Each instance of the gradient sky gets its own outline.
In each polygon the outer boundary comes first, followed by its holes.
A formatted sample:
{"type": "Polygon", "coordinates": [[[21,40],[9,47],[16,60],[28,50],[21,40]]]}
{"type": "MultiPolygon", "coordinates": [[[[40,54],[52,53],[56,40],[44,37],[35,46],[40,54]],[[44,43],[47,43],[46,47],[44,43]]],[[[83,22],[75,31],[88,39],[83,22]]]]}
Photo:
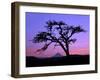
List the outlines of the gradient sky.
{"type": "Polygon", "coordinates": [[[79,25],[83,26],[81,27],[87,31],[84,33],[75,34],[73,37],[74,39],[74,36],[77,40],[74,44],[70,45],[70,54],[75,54],[84,55],[89,54],[89,33],[90,19],[89,21],[90,17],[89,15],[84,15],[68,14],[61,14],[45,13],[38,13],[30,12],[26,12],[26,16],[25,14],[26,18],[26,56],[44,57],[50,57],[54,56],[56,53],[60,53],[63,57],[65,54],[61,47],[56,47],[54,50],[53,44],[49,46],[47,50],[42,53],[35,53],[36,50],[41,48],[41,46],[42,48],[44,43],[33,43],[29,40],[32,40],[35,35],[39,32],[44,31],[46,31],[46,28],[43,26],[47,25],[44,23],[48,21],[48,20],[63,21],[68,24],[71,25],[77,26],[79,25]]]}

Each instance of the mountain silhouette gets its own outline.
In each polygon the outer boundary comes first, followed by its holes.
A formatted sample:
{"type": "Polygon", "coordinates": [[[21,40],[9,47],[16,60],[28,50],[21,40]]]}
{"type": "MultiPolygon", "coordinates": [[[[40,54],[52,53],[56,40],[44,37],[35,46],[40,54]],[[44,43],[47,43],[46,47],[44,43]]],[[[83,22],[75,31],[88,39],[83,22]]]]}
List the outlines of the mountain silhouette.
{"type": "Polygon", "coordinates": [[[52,57],[61,57],[63,56],[59,53],[57,53],[52,57]]]}

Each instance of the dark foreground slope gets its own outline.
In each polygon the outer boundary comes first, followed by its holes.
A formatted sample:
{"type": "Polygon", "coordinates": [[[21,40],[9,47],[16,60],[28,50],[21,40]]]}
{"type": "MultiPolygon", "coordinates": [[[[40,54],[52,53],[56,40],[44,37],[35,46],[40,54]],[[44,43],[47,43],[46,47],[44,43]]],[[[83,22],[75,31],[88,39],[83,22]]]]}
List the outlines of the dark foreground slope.
{"type": "Polygon", "coordinates": [[[28,57],[27,55],[26,60],[26,67],[35,67],[39,66],[37,67],[42,66],[52,66],[65,65],[76,65],[85,64],[89,64],[89,55],[71,55],[68,57],[64,56],[66,57],[59,57],[47,58],[41,59],[33,57],[28,57]]]}

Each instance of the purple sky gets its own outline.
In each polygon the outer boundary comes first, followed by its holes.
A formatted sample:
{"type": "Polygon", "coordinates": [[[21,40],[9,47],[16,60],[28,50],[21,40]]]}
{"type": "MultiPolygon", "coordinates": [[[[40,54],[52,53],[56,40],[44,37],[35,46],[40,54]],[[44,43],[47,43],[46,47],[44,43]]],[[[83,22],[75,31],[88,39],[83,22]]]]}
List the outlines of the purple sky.
{"type": "Polygon", "coordinates": [[[74,36],[77,40],[74,44],[70,45],[70,54],[78,54],[82,55],[89,54],[89,29],[90,23],[89,25],[90,20],[88,19],[90,19],[89,15],[83,15],[67,14],[61,14],[45,13],[40,13],[26,12],[26,55],[28,56],[43,57],[51,57],[55,55],[56,53],[60,53],[61,55],[65,55],[65,54],[61,47],[56,47],[54,50],[53,44],[50,46],[49,47],[47,50],[42,53],[35,53],[36,50],[41,48],[42,46],[43,48],[43,43],[33,43],[29,40],[32,40],[35,35],[39,32],[43,31],[47,31],[46,30],[44,26],[46,25],[45,22],[49,21],[47,20],[63,21],[68,24],[70,25],[74,25],[76,26],[81,25],[83,29],[84,29],[88,32],[76,34],[72,37],[74,38],[74,36]]]}

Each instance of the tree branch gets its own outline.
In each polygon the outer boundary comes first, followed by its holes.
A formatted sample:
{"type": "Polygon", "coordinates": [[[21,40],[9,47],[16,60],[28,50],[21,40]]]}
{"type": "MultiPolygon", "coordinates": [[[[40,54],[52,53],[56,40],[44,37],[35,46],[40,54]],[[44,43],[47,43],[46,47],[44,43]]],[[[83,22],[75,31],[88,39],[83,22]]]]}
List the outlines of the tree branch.
{"type": "Polygon", "coordinates": [[[59,43],[59,45],[64,49],[62,50],[66,51],[66,49],[63,44],[59,41],[60,40],[55,37],[51,35],[49,35],[52,39],[53,40],[55,41],[53,42],[59,43]]]}
{"type": "Polygon", "coordinates": [[[58,33],[60,34],[62,39],[65,39],[63,40],[66,44],[67,40],[65,36],[64,38],[63,31],[63,30],[61,26],[59,24],[59,29],[62,30],[58,33]]]}

